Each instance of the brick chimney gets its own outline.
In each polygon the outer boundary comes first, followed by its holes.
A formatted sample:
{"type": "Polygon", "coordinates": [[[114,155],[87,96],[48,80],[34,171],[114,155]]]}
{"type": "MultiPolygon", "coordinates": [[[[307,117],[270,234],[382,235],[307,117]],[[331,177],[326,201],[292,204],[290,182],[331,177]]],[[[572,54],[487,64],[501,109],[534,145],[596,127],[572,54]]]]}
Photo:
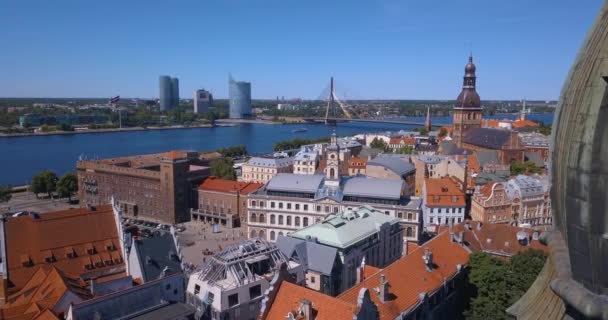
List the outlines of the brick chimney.
{"type": "Polygon", "coordinates": [[[384,274],[381,274],[380,278],[379,289],[379,296],[380,300],[384,303],[388,301],[389,295],[389,283],[386,279],[384,274]]]}
{"type": "Polygon", "coordinates": [[[357,267],[357,277],[356,282],[357,284],[364,280],[365,261],[365,258],[364,256],[359,267],[357,267]]]}
{"type": "Polygon", "coordinates": [[[426,269],[429,273],[430,272],[433,270],[433,256],[429,248],[425,248],[423,257],[422,257],[426,267],[426,269]]]}
{"type": "Polygon", "coordinates": [[[313,320],[313,312],[311,300],[303,299],[300,301],[300,307],[299,312],[302,317],[301,319],[304,320],[313,320]]]}

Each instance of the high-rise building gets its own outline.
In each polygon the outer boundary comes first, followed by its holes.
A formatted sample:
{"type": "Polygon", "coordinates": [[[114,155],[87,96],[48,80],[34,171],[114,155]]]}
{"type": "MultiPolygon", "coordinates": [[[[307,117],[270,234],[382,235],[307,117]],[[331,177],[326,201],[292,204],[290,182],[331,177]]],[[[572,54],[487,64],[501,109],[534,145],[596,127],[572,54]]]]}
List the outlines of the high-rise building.
{"type": "Polygon", "coordinates": [[[247,118],[251,117],[251,83],[242,81],[235,81],[230,75],[229,80],[229,118],[234,119],[247,118]]]}
{"type": "Polygon", "coordinates": [[[208,112],[209,108],[213,106],[213,96],[209,91],[202,89],[195,91],[194,96],[193,102],[194,106],[193,111],[198,114],[203,114],[208,112]]]}
{"type": "Polygon", "coordinates": [[[171,77],[164,75],[159,77],[159,90],[160,106],[160,110],[163,111],[168,110],[173,105],[172,98],[172,82],[171,77]]]}
{"type": "Polygon", "coordinates": [[[476,67],[473,61],[472,55],[469,56],[469,61],[465,67],[465,72],[462,90],[457,99],[453,111],[453,130],[452,137],[455,144],[460,147],[463,136],[468,130],[481,127],[482,117],[482,109],[480,97],[476,91],[476,67]]]}
{"type": "Polygon", "coordinates": [[[180,101],[179,94],[179,82],[178,78],[171,78],[171,93],[172,103],[172,107],[176,107],[179,106],[179,99],[180,101]]]}

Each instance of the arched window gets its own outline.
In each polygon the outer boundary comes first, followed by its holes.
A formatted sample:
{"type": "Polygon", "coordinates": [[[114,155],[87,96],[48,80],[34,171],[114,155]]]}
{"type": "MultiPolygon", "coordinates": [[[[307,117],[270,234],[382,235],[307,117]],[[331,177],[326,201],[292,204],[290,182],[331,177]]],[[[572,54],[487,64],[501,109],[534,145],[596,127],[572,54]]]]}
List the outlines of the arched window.
{"type": "Polygon", "coordinates": [[[250,238],[256,238],[257,234],[256,230],[254,229],[252,229],[250,234],[250,238]]]}
{"type": "Polygon", "coordinates": [[[308,217],[304,217],[303,220],[303,225],[304,227],[308,226],[308,217]]]}
{"type": "Polygon", "coordinates": [[[261,223],[265,223],[265,217],[263,213],[260,213],[259,218],[259,222],[261,223]]]}
{"type": "Polygon", "coordinates": [[[413,228],[411,227],[407,227],[406,232],[406,237],[413,237],[413,228]]]}
{"type": "Polygon", "coordinates": [[[276,218],[274,214],[271,214],[270,219],[270,223],[272,224],[276,224],[276,218]]]}
{"type": "Polygon", "coordinates": [[[300,225],[300,217],[295,217],[295,226],[299,227],[300,225]]]}
{"type": "Polygon", "coordinates": [[[287,216],[286,219],[286,224],[289,226],[291,226],[291,216],[287,216]]]}
{"type": "Polygon", "coordinates": [[[284,235],[282,231],[278,233],[279,236],[283,236],[284,235]]]}
{"type": "Polygon", "coordinates": [[[256,202],[254,199],[251,203],[252,207],[255,207],[256,206],[256,202]]]}
{"type": "Polygon", "coordinates": [[[265,234],[264,230],[260,230],[258,234],[258,237],[262,239],[265,239],[265,234]]]}
{"type": "Polygon", "coordinates": [[[250,218],[250,222],[258,222],[256,221],[257,219],[256,215],[255,213],[251,213],[250,218]]]}
{"type": "Polygon", "coordinates": [[[330,171],[330,178],[334,178],[335,172],[334,168],[331,168],[330,171]]]}
{"type": "Polygon", "coordinates": [[[278,219],[279,225],[283,225],[284,221],[283,215],[279,215],[278,219]]]}
{"type": "Polygon", "coordinates": [[[271,231],[270,234],[270,240],[273,241],[275,240],[275,231],[271,231]]]}

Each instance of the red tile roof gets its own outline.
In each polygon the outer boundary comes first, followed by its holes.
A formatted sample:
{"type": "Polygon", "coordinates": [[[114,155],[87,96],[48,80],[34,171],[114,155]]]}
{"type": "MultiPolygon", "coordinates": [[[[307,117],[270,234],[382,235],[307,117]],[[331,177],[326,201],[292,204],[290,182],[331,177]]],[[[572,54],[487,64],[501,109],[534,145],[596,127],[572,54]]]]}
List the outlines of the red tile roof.
{"type": "Polygon", "coordinates": [[[458,207],[459,206],[465,206],[465,195],[456,182],[449,177],[444,177],[437,179],[433,179],[429,178],[425,179],[426,197],[426,206],[430,207],[439,206],[443,207],[450,206],[458,207]]]}
{"type": "Polygon", "coordinates": [[[366,168],[367,160],[367,159],[360,158],[356,157],[351,157],[348,161],[348,167],[351,168],[357,168],[362,169],[366,168]]]}
{"type": "Polygon", "coordinates": [[[523,228],[506,224],[486,224],[476,221],[468,221],[454,226],[451,231],[457,234],[463,231],[464,240],[472,251],[482,251],[500,256],[506,256],[508,257],[530,248],[542,250],[548,253],[548,247],[540,243],[540,241],[532,239],[534,229],[523,228]],[[517,239],[517,232],[524,231],[527,235],[528,244],[522,245],[517,239]],[[467,222],[470,226],[470,231],[466,226],[467,222]]]}
{"type": "Polygon", "coordinates": [[[362,288],[368,288],[372,300],[378,308],[380,320],[396,319],[402,312],[411,308],[419,302],[419,293],[427,293],[434,292],[443,285],[445,279],[449,279],[457,273],[457,265],[465,266],[468,262],[469,252],[459,244],[451,241],[450,233],[444,232],[426,243],[422,246],[388,266],[383,270],[368,278],[336,297],[345,302],[356,305],[359,292],[362,288]],[[379,286],[381,274],[389,283],[389,294],[393,295],[393,299],[382,303],[374,289],[379,286]],[[429,249],[433,256],[433,262],[436,267],[428,272],[423,259],[425,248],[429,249]]]}
{"type": "Polygon", "coordinates": [[[199,190],[209,191],[224,192],[229,192],[234,193],[238,192],[241,194],[248,194],[255,191],[263,186],[263,184],[257,183],[241,182],[230,180],[222,179],[215,177],[209,177],[199,186],[199,190]]]}
{"type": "Polygon", "coordinates": [[[390,139],[389,142],[390,145],[401,144],[414,146],[416,143],[416,141],[414,137],[394,137],[390,139]]]}
{"type": "Polygon", "coordinates": [[[79,275],[91,272],[96,273],[105,272],[109,275],[120,273],[124,268],[124,263],[119,248],[119,241],[113,213],[111,205],[99,206],[93,211],[86,208],[73,209],[39,214],[35,216],[29,216],[9,217],[5,223],[9,290],[13,292],[21,289],[40,267],[56,267],[59,271],[70,274],[79,275]],[[85,269],[85,264],[99,259],[100,255],[109,253],[119,261],[89,270],[85,269]],[[95,253],[90,255],[86,249],[94,249],[95,253]],[[68,254],[74,252],[76,256],[68,259],[68,254]],[[108,250],[108,243],[114,247],[108,250]],[[46,258],[53,260],[47,263],[46,258]]]}
{"type": "Polygon", "coordinates": [[[538,127],[541,126],[537,123],[526,119],[522,120],[518,120],[514,121],[512,125],[514,129],[515,128],[534,127],[538,127]]]}
{"type": "Polygon", "coordinates": [[[308,299],[312,304],[313,314],[315,314],[315,319],[342,320],[352,320],[357,308],[356,299],[353,303],[342,301],[338,299],[286,281],[282,281],[278,290],[276,297],[271,306],[266,319],[272,320],[285,319],[290,311],[294,316],[298,316],[298,310],[302,299],[308,299]]]}
{"type": "Polygon", "coordinates": [[[186,158],[187,156],[187,152],[185,151],[178,151],[174,150],[174,151],[165,152],[164,157],[175,160],[176,159],[186,158]]]}

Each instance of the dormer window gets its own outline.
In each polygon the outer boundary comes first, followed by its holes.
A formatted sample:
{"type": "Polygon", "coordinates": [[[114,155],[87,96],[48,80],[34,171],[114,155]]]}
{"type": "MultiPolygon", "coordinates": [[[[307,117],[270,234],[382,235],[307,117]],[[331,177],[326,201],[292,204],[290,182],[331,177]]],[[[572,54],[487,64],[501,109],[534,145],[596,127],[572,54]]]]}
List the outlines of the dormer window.
{"type": "Polygon", "coordinates": [[[69,259],[73,259],[77,257],[77,255],[73,247],[70,247],[66,248],[66,257],[69,259]]]}
{"type": "Polygon", "coordinates": [[[31,267],[33,266],[33,262],[29,256],[30,255],[24,254],[20,256],[20,261],[22,265],[22,266],[27,267],[31,267]]]}
{"type": "Polygon", "coordinates": [[[56,262],[56,259],[52,252],[49,250],[47,250],[42,253],[44,261],[47,263],[51,263],[56,262]]]}
{"type": "Polygon", "coordinates": [[[92,255],[96,253],[95,247],[94,247],[92,243],[89,243],[85,244],[85,251],[88,253],[86,254],[92,255]]]}

